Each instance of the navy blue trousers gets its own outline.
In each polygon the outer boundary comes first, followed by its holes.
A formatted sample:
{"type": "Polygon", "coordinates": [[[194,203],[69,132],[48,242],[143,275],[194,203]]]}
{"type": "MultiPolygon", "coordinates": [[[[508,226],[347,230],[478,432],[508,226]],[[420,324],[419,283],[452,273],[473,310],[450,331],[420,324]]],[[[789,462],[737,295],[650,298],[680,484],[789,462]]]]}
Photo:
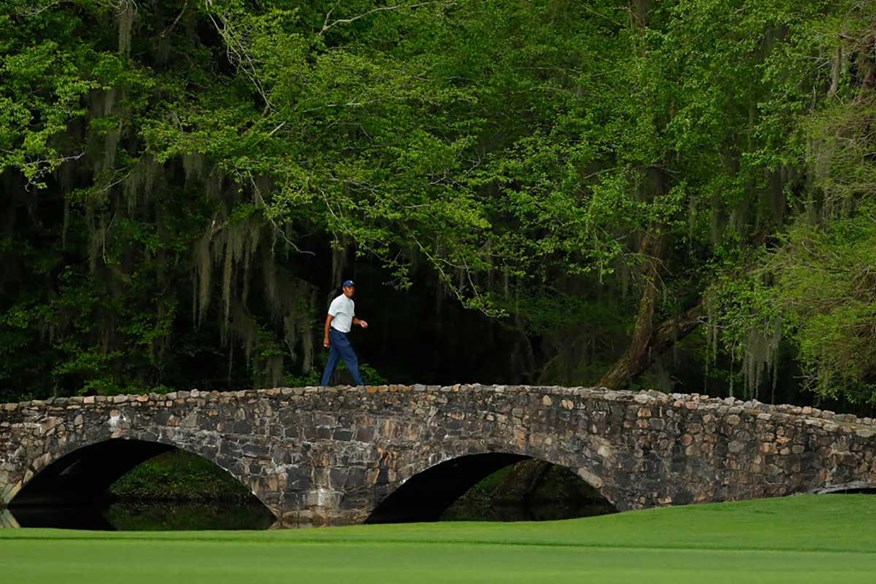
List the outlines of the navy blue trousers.
{"type": "Polygon", "coordinates": [[[327,386],[339,360],[342,359],[351,373],[356,384],[360,386],[365,385],[360,375],[358,367],[358,359],[354,350],[346,334],[339,331],[330,326],[329,336],[330,344],[330,351],[328,361],[322,376],[321,382],[321,386],[327,386]]]}

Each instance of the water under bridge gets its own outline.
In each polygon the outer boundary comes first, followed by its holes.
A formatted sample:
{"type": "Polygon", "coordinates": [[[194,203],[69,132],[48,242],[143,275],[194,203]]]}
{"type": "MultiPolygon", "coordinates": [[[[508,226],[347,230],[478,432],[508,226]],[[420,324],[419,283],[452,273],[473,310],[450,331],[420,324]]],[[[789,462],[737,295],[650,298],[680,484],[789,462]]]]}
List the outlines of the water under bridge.
{"type": "Polygon", "coordinates": [[[778,496],[836,488],[876,489],[876,421],[802,407],[688,395],[583,388],[459,385],[445,387],[392,385],[366,388],[285,388],[224,392],[181,391],[168,394],[74,397],[0,405],[0,508],[13,502],[72,503],[91,501],[126,472],[151,457],[173,448],[191,451],[219,465],[252,491],[284,525],[333,525],[398,519],[432,520],[473,485],[496,470],[530,457],[570,468],[620,510],[657,506],[778,496]]]}

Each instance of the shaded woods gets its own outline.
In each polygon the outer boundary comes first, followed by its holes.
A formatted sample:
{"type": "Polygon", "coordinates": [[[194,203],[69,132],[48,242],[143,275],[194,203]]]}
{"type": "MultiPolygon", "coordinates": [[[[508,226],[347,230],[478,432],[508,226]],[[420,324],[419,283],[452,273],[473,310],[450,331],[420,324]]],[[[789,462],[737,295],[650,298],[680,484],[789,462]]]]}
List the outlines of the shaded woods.
{"type": "Polygon", "coordinates": [[[356,339],[368,380],[431,383],[480,382],[645,387],[782,401],[839,400],[838,406],[866,408],[876,399],[876,168],[874,157],[876,5],[855,0],[598,0],[381,2],[198,0],[5,0],[0,27],[0,402],[57,395],[314,384],[325,357],[317,341],[325,308],[342,277],[358,281],[357,309],[373,326],[356,339]]]}

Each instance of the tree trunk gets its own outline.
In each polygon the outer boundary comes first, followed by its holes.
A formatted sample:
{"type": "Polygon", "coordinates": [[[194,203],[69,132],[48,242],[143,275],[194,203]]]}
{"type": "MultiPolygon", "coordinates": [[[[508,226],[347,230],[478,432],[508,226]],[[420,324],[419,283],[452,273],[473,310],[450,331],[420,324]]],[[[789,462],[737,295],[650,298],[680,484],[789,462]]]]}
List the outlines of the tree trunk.
{"type": "Polygon", "coordinates": [[[535,495],[553,465],[549,462],[538,459],[528,459],[515,464],[505,479],[496,490],[494,497],[496,501],[514,504],[524,503],[530,505],[534,501],[535,495]]]}
{"type": "Polygon", "coordinates": [[[636,28],[646,28],[648,25],[648,16],[650,0],[632,0],[632,4],[631,8],[635,21],[636,28]]]}
{"type": "MultiPolygon", "coordinates": [[[[646,371],[658,356],[662,354],[697,328],[702,322],[704,310],[701,298],[699,302],[677,317],[661,322],[644,342],[634,334],[634,339],[623,356],[615,362],[606,374],[598,382],[599,386],[611,389],[622,389],[628,387],[631,381],[646,371]]],[[[642,311],[642,304],[640,303],[640,318],[642,311]]],[[[651,328],[651,322],[644,326],[651,328]]],[[[637,329],[639,326],[639,319],[637,318],[637,329]]],[[[651,309],[653,317],[653,303],[651,309]]]]}
{"type": "MultiPolygon", "coordinates": [[[[702,298],[695,305],[677,317],[664,321],[657,326],[651,338],[650,353],[655,357],[665,352],[677,342],[681,340],[696,329],[703,321],[702,319],[705,313],[702,298]]],[[[653,362],[653,358],[648,361],[648,366],[653,362]]]]}
{"type": "Polygon", "coordinates": [[[632,378],[645,369],[651,360],[650,351],[653,323],[653,315],[658,296],[659,265],[662,254],[663,237],[653,229],[646,232],[640,248],[644,261],[642,272],[643,280],[643,289],[632,337],[625,353],[604,375],[599,382],[600,386],[616,389],[626,387],[632,378]]]}

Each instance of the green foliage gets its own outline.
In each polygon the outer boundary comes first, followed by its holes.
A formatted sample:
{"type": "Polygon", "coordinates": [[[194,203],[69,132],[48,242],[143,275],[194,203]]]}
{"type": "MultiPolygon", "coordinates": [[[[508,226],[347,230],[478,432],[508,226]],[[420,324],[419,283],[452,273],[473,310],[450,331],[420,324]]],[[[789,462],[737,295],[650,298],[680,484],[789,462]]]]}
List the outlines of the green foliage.
{"type": "Polygon", "coordinates": [[[499,319],[507,334],[530,364],[522,381],[591,384],[628,346],[643,290],[660,287],[652,325],[709,299],[711,357],[698,364],[732,380],[741,372],[749,395],[776,376],[779,345],[797,350],[810,387],[825,395],[864,398],[872,392],[865,331],[871,310],[868,296],[830,284],[844,301],[827,311],[794,268],[810,262],[800,242],[817,241],[819,270],[867,279],[851,262],[871,261],[852,239],[837,244],[839,229],[872,218],[873,148],[869,121],[873,115],[872,5],[851,0],[679,0],[638,3],[647,13],[621,0],[567,1],[310,2],[225,0],[208,2],[12,2],[0,17],[0,254],[0,390],[6,399],[86,392],[113,393],[171,387],[269,385],[315,377],[324,284],[355,261],[413,295],[424,281],[430,293],[499,319]],[[656,285],[644,272],[656,264],[656,285]]]}
{"type": "Polygon", "coordinates": [[[857,3],[840,2],[822,19],[781,20],[784,26],[801,32],[786,44],[779,56],[796,57],[791,68],[780,69],[778,58],[766,62],[771,88],[768,121],[770,131],[789,126],[788,113],[796,114],[796,125],[787,147],[776,151],[774,140],[769,142],[770,152],[760,152],[753,162],[771,165],[784,150],[788,172],[805,173],[807,182],[792,181],[782,194],[795,211],[791,226],[778,232],[776,246],[752,264],[756,267],[746,275],[726,277],[720,284],[724,345],[736,355],[760,344],[760,360],[774,359],[780,337],[796,351],[806,387],[825,397],[839,397],[856,402],[874,402],[873,339],[874,286],[870,279],[874,245],[873,161],[868,154],[875,147],[869,130],[874,101],[872,83],[863,82],[874,61],[858,51],[872,36],[873,9],[857,3]],[[806,55],[821,68],[808,71],[801,57],[806,55]],[[802,83],[808,73],[811,91],[802,83]]]}
{"type": "Polygon", "coordinates": [[[808,385],[820,394],[831,396],[842,395],[854,400],[876,402],[876,208],[866,207],[855,217],[831,222],[825,230],[802,223],[790,230],[785,243],[768,261],[767,265],[776,280],[770,291],[773,301],[782,314],[791,337],[798,346],[808,385]]]}
{"type": "Polygon", "coordinates": [[[109,489],[110,496],[117,499],[136,501],[231,501],[245,502],[254,496],[225,471],[219,468],[211,462],[194,454],[181,451],[172,451],[143,462],[115,482],[109,489]]]}
{"type": "Polygon", "coordinates": [[[196,502],[152,503],[117,502],[110,505],[103,514],[107,521],[118,531],[155,531],[252,530],[262,530],[270,528],[276,520],[264,505],[256,500],[245,503],[200,503],[196,502]]]}
{"type": "Polygon", "coordinates": [[[530,459],[522,461],[493,473],[472,487],[441,514],[441,521],[540,521],[602,515],[616,512],[615,508],[595,489],[568,468],[550,464],[545,473],[544,462],[530,459]]]}

